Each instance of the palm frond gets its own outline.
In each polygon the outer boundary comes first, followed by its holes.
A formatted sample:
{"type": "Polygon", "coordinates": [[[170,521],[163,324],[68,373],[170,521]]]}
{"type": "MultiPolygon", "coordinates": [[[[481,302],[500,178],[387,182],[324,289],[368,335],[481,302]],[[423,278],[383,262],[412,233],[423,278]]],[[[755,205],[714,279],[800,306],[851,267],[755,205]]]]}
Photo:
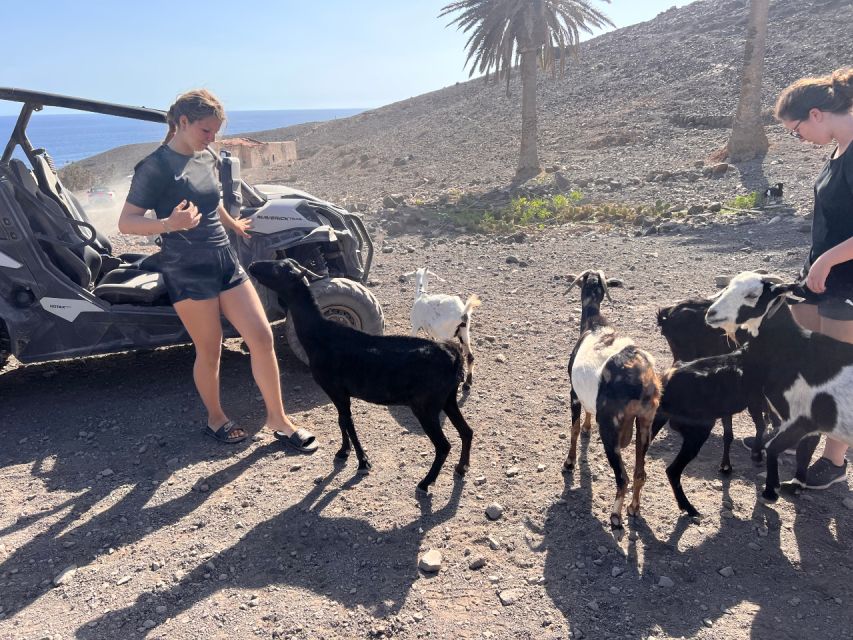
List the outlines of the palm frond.
{"type": "Polygon", "coordinates": [[[448,4],[441,9],[439,17],[455,16],[447,26],[455,25],[460,31],[471,34],[466,43],[467,55],[464,66],[470,68],[469,77],[478,72],[488,78],[493,73],[496,79],[506,78],[507,84],[513,66],[523,52],[536,51],[541,67],[557,73],[556,60],[559,54],[559,72],[564,74],[567,54],[575,55],[581,33],[591,34],[597,29],[614,25],[604,13],[593,6],[597,2],[609,3],[611,0],[458,0],[448,4]]]}

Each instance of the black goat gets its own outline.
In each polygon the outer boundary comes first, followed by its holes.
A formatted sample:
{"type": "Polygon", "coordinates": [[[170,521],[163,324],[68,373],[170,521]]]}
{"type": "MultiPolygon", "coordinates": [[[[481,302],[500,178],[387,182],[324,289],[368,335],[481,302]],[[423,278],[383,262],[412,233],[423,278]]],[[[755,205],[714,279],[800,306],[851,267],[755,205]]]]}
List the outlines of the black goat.
{"type": "Polygon", "coordinates": [[[770,203],[771,202],[777,202],[783,198],[784,187],[783,183],[780,182],[766,189],[763,194],[764,196],[765,202],[770,203]]]}
{"type": "Polygon", "coordinates": [[[324,318],[311,293],[306,276],[317,277],[294,260],[259,261],[249,265],[249,272],[262,284],[276,292],[287,306],[299,340],[307,355],[312,376],[337,407],[343,444],[334,457],[346,460],[353,445],[359,462],[358,473],[368,473],[371,467],[356,434],[351,412],[351,399],[355,397],[374,404],[409,406],[435,447],[435,458],[427,475],[417,486],[424,493],[435,480],[451,448],[441,428],[440,413],[443,409],[462,439],[462,452],[455,470],[461,477],[468,471],[473,433],[461,413],[456,399],[458,388],[465,376],[461,346],[455,342],[441,342],[406,336],[374,336],[324,318]]]}
{"type": "Polygon", "coordinates": [[[594,415],[609,464],[614,471],[617,490],[610,517],[611,528],[618,529],[622,527],[621,511],[627,490],[628,480],[620,451],[629,445],[636,427],[636,453],[632,499],[626,510],[630,516],[639,516],[641,490],[646,480],[645,457],[650,440],[651,425],[660,399],[660,384],[651,355],[637,347],[630,338],[620,337],[600,312],[600,304],[605,294],[609,298],[608,287],[623,286],[620,280],[606,278],[601,271],[588,270],[577,276],[571,276],[570,289],[580,283],[582,304],[581,335],[572,352],[568,366],[569,381],[571,385],[572,444],[563,468],[569,471],[573,470],[576,457],[576,444],[580,426],[581,410],[594,415]]]}
{"type": "Polygon", "coordinates": [[[680,509],[692,517],[700,515],[687,498],[681,485],[681,476],[686,466],[694,459],[709,436],[717,418],[731,419],[731,415],[748,409],[757,424],[763,424],[762,409],[764,405],[760,381],[749,378],[743,366],[747,346],[730,353],[703,358],[682,364],[678,362],[662,376],[663,393],[651,430],[652,440],[666,422],[683,437],[681,450],[665,471],[680,509]]]}
{"type": "MultiPolygon", "coordinates": [[[[730,353],[750,337],[745,331],[739,330],[733,339],[728,338],[723,330],[709,326],[705,320],[705,314],[715,300],[703,298],[689,298],[658,310],[657,321],[661,333],[666,340],[673,355],[674,366],[681,362],[687,362],[702,358],[730,353]]],[[[751,459],[761,463],[762,457],[763,436],[766,426],[765,413],[766,401],[757,390],[754,395],[738,412],[747,407],[756,427],[756,437],[751,452],[751,459]]],[[[723,423],[723,453],[719,471],[727,474],[731,472],[730,449],[733,438],[732,415],[719,412],[712,405],[702,411],[710,410],[723,423]]],[[[732,406],[740,406],[739,402],[732,406]]],[[[779,420],[772,416],[773,421],[779,420]]],[[[724,401],[724,405],[731,404],[724,401]]]]}

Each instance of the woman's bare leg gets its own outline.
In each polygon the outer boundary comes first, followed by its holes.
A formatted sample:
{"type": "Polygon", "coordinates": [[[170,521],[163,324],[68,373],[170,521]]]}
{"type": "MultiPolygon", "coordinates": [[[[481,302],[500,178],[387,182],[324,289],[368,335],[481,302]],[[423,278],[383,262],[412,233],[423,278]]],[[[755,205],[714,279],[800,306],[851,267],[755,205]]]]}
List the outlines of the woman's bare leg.
{"type": "Polygon", "coordinates": [[[297,430],[285,412],[281,390],[278,364],[275,352],[272,332],[256,290],[250,282],[245,282],[240,285],[221,293],[219,300],[223,314],[239,333],[249,348],[253,375],[264,401],[267,414],[266,426],[273,430],[279,430],[288,435],[297,430]]]}
{"type": "MultiPolygon", "coordinates": [[[[821,317],[821,325],[820,332],[836,339],[849,343],[853,343],[853,321],[843,321],[830,319],[821,317]]],[[[839,466],[843,465],[848,446],[846,443],[827,436],[822,457],[829,459],[834,465],[839,466]]]]}
{"type": "MultiPolygon", "coordinates": [[[[219,373],[222,338],[222,331],[219,300],[215,298],[207,300],[183,300],[174,304],[176,312],[189,333],[195,347],[196,355],[193,371],[194,381],[208,414],[207,425],[216,430],[229,420],[221,407],[219,373]]],[[[233,429],[230,434],[236,437],[245,434],[241,429],[233,429]]]]}

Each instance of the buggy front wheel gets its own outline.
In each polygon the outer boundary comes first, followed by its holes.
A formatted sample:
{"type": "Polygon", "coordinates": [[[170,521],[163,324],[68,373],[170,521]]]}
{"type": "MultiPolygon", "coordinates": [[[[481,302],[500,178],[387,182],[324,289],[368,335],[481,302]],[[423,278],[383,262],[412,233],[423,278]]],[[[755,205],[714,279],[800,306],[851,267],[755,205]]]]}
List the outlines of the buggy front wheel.
{"type": "MultiPolygon", "coordinates": [[[[311,290],[323,316],[328,319],[375,335],[381,335],[384,331],[384,315],[376,298],[363,284],[347,279],[336,278],[317,281],[310,285],[311,290]]],[[[307,355],[299,341],[290,314],[288,314],[285,329],[285,337],[291,350],[302,363],[308,364],[307,355]]]]}

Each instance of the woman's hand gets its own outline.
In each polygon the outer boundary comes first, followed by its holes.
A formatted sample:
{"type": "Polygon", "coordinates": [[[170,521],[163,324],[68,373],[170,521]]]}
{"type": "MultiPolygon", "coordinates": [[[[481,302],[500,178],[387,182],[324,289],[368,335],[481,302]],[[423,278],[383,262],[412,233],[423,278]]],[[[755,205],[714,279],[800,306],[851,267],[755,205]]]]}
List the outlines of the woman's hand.
{"type": "Polygon", "coordinates": [[[190,201],[182,200],[173,210],[169,217],[164,220],[168,231],[181,231],[191,229],[197,226],[201,219],[201,215],[198,211],[198,208],[190,201]]]}
{"type": "Polygon", "coordinates": [[[250,238],[251,236],[249,232],[251,230],[252,220],[249,218],[245,218],[233,219],[232,217],[233,223],[232,229],[235,233],[240,236],[246,238],[250,238]]]}
{"type": "Polygon", "coordinates": [[[828,259],[827,254],[823,254],[810,266],[807,277],[806,284],[809,290],[815,293],[821,294],[826,291],[826,280],[831,269],[834,265],[830,259],[828,259]]]}

